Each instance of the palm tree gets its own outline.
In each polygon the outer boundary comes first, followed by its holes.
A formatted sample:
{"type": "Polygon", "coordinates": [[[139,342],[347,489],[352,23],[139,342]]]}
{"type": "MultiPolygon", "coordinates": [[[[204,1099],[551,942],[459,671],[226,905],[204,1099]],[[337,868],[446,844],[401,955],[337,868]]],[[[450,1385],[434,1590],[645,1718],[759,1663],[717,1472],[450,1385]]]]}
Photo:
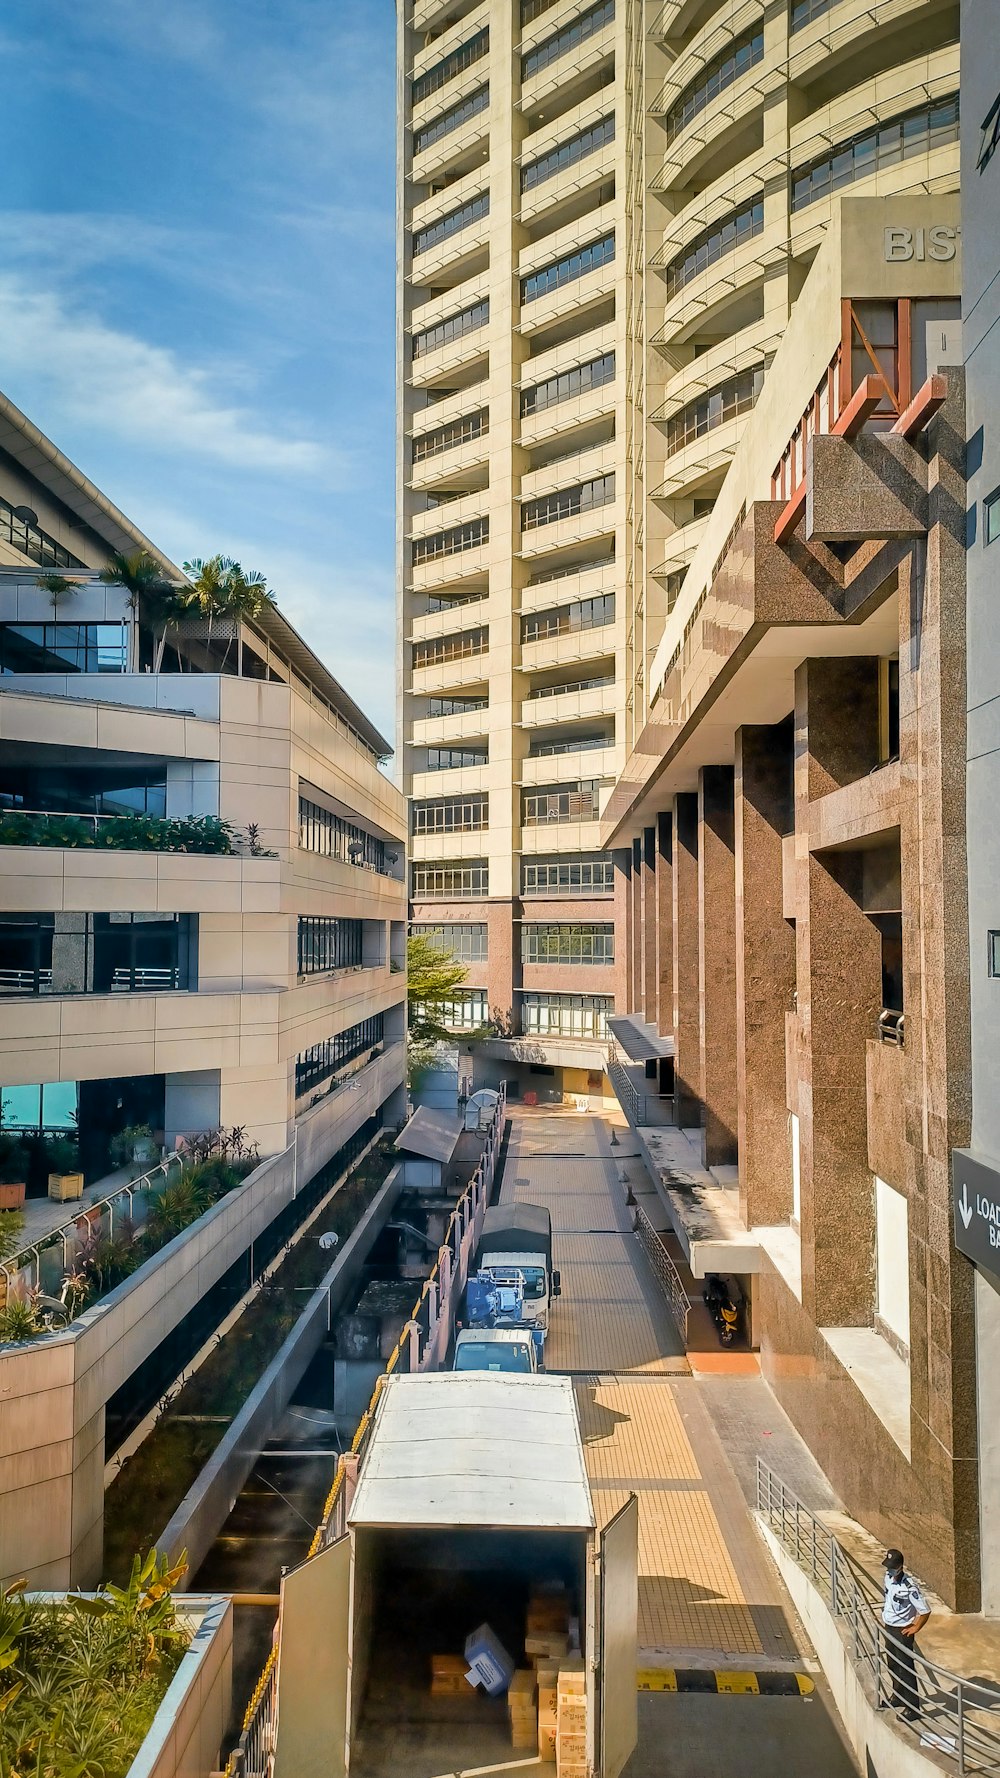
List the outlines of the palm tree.
{"type": "MultiPolygon", "coordinates": [[[[264,576],[256,571],[245,571],[238,561],[218,554],[206,560],[199,558],[184,563],[184,570],[192,579],[192,602],[196,603],[208,620],[209,643],[215,618],[230,620],[237,636],[242,623],[257,620],[267,606],[274,604],[274,594],[268,590],[264,576]]],[[[226,665],[232,641],[232,634],[227,639],[222,665],[226,665]]]]}
{"type": "Polygon", "coordinates": [[[161,564],[144,549],[130,555],[114,550],[99,577],[105,584],[120,586],[126,590],[130,607],[140,620],[148,624],[155,634],[159,631],[154,657],[154,671],[160,671],[168,627],[177,621],[186,606],[185,595],[166,576],[161,564]]]}
{"type": "Polygon", "coordinates": [[[59,600],[69,594],[77,591],[81,583],[77,580],[70,580],[56,572],[46,572],[36,578],[35,584],[40,588],[49,592],[54,614],[58,609],[59,600]]]}

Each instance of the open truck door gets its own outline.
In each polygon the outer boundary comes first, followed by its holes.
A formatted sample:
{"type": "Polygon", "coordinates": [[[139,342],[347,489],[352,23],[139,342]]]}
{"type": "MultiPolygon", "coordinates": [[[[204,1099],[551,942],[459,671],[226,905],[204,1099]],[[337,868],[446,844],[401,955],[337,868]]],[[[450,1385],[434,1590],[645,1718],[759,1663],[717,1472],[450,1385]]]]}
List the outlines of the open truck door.
{"type": "Polygon", "coordinates": [[[347,1534],[282,1577],[281,1590],[278,1688],[280,1711],[277,1732],[274,1778],[346,1778],[346,1763],[351,1541],[347,1534]]]}
{"type": "Polygon", "coordinates": [[[598,1592],[598,1693],[597,1744],[600,1778],[618,1778],[637,1744],[638,1589],[637,1584],[638,1539],[638,1501],[633,1493],[600,1533],[598,1592]]]}

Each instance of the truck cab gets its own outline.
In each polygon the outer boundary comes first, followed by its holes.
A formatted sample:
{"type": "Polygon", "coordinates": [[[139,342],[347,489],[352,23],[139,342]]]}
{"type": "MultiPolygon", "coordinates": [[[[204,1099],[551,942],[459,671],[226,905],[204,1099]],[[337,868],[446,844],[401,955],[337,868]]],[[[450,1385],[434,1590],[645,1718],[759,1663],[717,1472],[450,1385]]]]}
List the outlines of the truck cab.
{"type": "Polygon", "coordinates": [[[474,1268],[467,1291],[466,1320],[469,1325],[494,1327],[522,1325],[532,1327],[539,1350],[545,1341],[553,1299],[561,1293],[560,1277],[552,1268],[551,1217],[546,1207],[527,1203],[491,1206],[485,1217],[474,1268]]]}
{"type": "Polygon", "coordinates": [[[453,1369],[457,1371],[516,1373],[535,1375],[538,1369],[537,1347],[529,1328],[505,1327],[476,1327],[462,1330],[457,1337],[453,1369]]]}

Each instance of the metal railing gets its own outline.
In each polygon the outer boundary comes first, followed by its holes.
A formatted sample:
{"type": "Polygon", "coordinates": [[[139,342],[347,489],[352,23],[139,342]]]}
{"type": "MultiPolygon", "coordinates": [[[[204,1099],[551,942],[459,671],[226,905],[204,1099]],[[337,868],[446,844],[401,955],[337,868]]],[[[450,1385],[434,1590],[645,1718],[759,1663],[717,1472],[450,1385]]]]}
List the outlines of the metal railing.
{"type": "Polygon", "coordinates": [[[125,1221],[133,1232],[141,1228],[148,1216],[149,1208],[166,1186],[178,1179],[185,1163],[177,1153],[171,1153],[146,1173],[130,1181],[103,1199],[92,1201],[78,1200],[76,1212],[66,1221],[42,1235],[0,1263],[0,1299],[9,1300],[11,1296],[25,1297],[34,1289],[56,1299],[79,1252],[98,1237],[111,1239],[125,1221]]]}
{"type": "Polygon", "coordinates": [[[881,1041],[901,1048],[904,1047],[905,1019],[903,1012],[890,1009],[883,1009],[879,1016],[878,1023],[878,1035],[881,1041]]]}
{"type": "Polygon", "coordinates": [[[634,1211],[636,1232],[648,1260],[667,1298],[670,1312],[687,1347],[688,1318],[692,1305],[673,1261],[641,1207],[637,1204],[634,1211]]]}
{"type": "MultiPolygon", "coordinates": [[[[354,1435],[349,1454],[340,1457],[321,1520],[308,1551],[308,1560],[344,1535],[354,1482],[371,1438],[379,1398],[387,1378],[394,1372],[413,1373],[436,1365],[451,1334],[451,1308],[464,1290],[468,1268],[478,1242],[496,1171],[506,1120],[506,1093],[502,1084],[475,1174],[453,1210],[438,1256],[373,1393],[354,1435]]],[[[278,1711],[277,1686],[278,1646],[275,1642],[245,1714],[242,1732],[226,1768],[226,1778],[271,1778],[276,1742],[278,1711]]]]}
{"type": "Polygon", "coordinates": [[[634,1126],[644,1125],[648,1123],[647,1108],[647,1095],[638,1090],[624,1066],[614,1056],[609,1056],[607,1063],[607,1072],[613,1086],[620,1105],[630,1123],[634,1126]]]}
{"type": "MultiPolygon", "coordinates": [[[[881,1623],[882,1593],[877,1583],[848,1553],[829,1530],[758,1457],[757,1464],[757,1512],[812,1583],[836,1620],[854,1666],[874,1703],[891,1707],[893,1689],[907,1697],[908,1686],[905,1674],[892,1675],[890,1650],[881,1623]]],[[[996,1772],[1000,1764],[1000,1688],[964,1678],[927,1659],[913,1649],[916,1691],[912,1706],[919,1709],[919,1733],[939,1753],[953,1760],[960,1775],[996,1772]]]]}

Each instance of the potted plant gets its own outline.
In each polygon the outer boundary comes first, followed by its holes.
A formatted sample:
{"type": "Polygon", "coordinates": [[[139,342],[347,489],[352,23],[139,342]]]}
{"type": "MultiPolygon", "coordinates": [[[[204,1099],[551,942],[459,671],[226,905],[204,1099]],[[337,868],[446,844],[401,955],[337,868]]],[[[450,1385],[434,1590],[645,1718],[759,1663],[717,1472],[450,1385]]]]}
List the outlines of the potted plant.
{"type": "Polygon", "coordinates": [[[0,1131],[0,1211],[20,1210],[24,1204],[28,1171],[29,1157],[24,1144],[10,1132],[0,1131]]]}
{"type": "Polygon", "coordinates": [[[111,1138],[109,1145],[110,1158],[117,1168],[133,1163],[145,1166],[151,1165],[160,1157],[151,1126],[147,1123],[127,1126],[111,1138]]]}
{"type": "Polygon", "coordinates": [[[61,1202],[71,1201],[82,1197],[84,1186],[84,1175],[78,1170],[78,1150],[76,1142],[68,1136],[45,1137],[45,1150],[48,1167],[48,1198],[61,1202]]]}

